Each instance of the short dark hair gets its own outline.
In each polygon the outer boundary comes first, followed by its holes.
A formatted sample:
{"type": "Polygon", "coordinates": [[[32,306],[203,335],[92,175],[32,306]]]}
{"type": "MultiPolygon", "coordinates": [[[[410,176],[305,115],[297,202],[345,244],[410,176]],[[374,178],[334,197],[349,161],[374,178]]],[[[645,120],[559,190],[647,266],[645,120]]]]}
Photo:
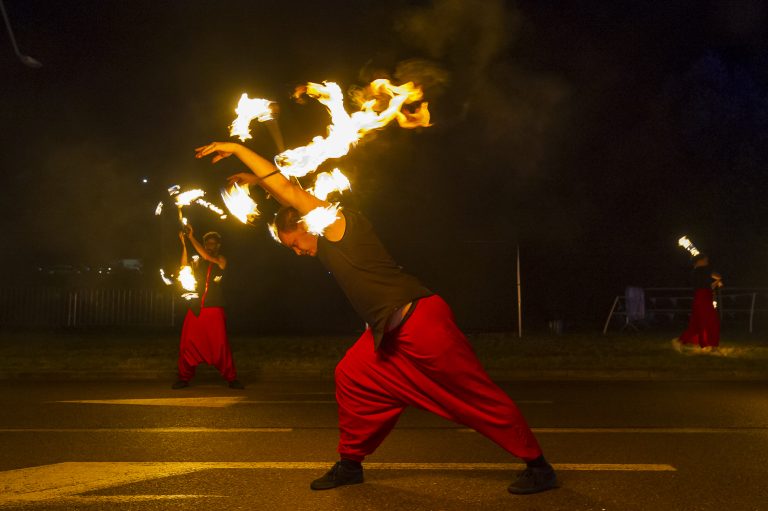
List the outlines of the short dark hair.
{"type": "Polygon", "coordinates": [[[215,239],[217,243],[221,244],[222,240],[221,236],[218,232],[212,231],[207,233],[203,236],[203,241],[205,242],[209,239],[215,239]]]}
{"type": "Polygon", "coordinates": [[[278,232],[292,232],[296,230],[301,219],[301,215],[293,206],[282,206],[275,216],[274,224],[278,232]]]}

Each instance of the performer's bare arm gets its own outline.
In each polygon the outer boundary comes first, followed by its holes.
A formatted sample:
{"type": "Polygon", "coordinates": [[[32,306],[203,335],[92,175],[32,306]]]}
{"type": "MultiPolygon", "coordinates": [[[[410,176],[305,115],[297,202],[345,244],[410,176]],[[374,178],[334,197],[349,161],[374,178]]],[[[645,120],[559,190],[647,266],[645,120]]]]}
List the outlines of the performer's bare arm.
{"type": "Polygon", "coordinates": [[[187,236],[193,246],[200,257],[210,262],[217,264],[222,270],[226,269],[227,262],[225,257],[222,255],[213,256],[205,250],[204,246],[198,241],[194,235],[194,231],[190,223],[188,226],[187,236]]]}
{"type": "MultiPolygon", "coordinates": [[[[257,184],[264,189],[283,205],[293,206],[300,214],[305,215],[316,208],[330,206],[328,202],[322,201],[310,194],[278,172],[274,164],[242,145],[230,142],[213,142],[196,149],[196,158],[201,158],[213,154],[212,163],[215,163],[234,154],[239,159],[252,171],[252,175],[245,173],[235,174],[229,178],[230,182],[257,184]]],[[[336,221],[325,229],[323,235],[330,241],[339,241],[343,236],[346,225],[344,215],[340,213],[336,221]]]]}
{"type": "Polygon", "coordinates": [[[710,275],[713,280],[711,286],[713,289],[717,289],[724,286],[723,285],[722,276],[718,273],[714,272],[710,275]]]}
{"type": "Polygon", "coordinates": [[[179,231],[179,237],[181,241],[182,246],[182,250],[180,264],[181,267],[188,266],[188,258],[187,249],[185,241],[185,235],[183,231],[179,231]]]}

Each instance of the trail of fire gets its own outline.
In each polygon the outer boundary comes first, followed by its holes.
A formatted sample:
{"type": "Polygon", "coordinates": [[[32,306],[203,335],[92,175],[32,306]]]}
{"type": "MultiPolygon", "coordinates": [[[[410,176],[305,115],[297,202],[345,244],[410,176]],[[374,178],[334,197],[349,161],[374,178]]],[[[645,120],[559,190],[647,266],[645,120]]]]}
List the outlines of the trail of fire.
{"type": "Polygon", "coordinates": [[[272,119],[272,108],[273,102],[265,99],[255,98],[249,98],[245,92],[241,97],[235,110],[238,115],[230,127],[230,135],[239,137],[242,141],[252,138],[249,127],[251,122],[255,119],[260,122],[264,122],[272,119]]]}
{"type": "Polygon", "coordinates": [[[316,170],[326,159],[342,157],[347,154],[352,145],[361,139],[366,133],[385,126],[395,119],[401,127],[408,128],[429,126],[430,117],[426,102],[421,102],[417,109],[412,112],[404,112],[402,106],[420,101],[423,96],[422,89],[410,82],[399,86],[394,85],[385,79],[378,79],[355,94],[356,100],[361,106],[360,110],[349,115],[345,109],[343,93],[338,85],[332,82],[310,83],[296,91],[295,97],[305,94],[316,99],[328,109],[332,121],[326,137],[317,136],[308,145],[284,151],[275,157],[275,164],[285,176],[301,177],[316,170]]]}

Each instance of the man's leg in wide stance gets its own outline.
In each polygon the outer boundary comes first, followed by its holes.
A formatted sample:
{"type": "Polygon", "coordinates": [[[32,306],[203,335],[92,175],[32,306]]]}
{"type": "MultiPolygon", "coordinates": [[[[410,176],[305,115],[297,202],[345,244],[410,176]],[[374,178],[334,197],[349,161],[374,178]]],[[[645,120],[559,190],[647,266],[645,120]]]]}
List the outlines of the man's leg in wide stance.
{"type": "Polygon", "coordinates": [[[378,351],[374,351],[371,333],[367,331],[348,352],[336,369],[336,379],[340,432],[339,452],[341,459],[327,475],[311,484],[314,489],[326,489],[362,481],[361,461],[376,449],[392,429],[405,406],[413,405],[477,430],[514,455],[526,461],[528,467],[508,489],[514,493],[533,493],[556,487],[556,475],[544,458],[538,443],[516,405],[487,375],[478,362],[467,340],[454,324],[449,307],[437,296],[420,300],[417,309],[407,323],[387,337],[378,351]]]}

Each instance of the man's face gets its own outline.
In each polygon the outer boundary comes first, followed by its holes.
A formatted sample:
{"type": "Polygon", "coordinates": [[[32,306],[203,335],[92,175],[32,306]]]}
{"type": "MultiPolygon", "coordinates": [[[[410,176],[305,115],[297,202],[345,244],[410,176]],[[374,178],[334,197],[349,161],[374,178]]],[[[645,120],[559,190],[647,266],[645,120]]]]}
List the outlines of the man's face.
{"type": "Polygon", "coordinates": [[[209,254],[213,256],[217,256],[221,245],[215,238],[208,238],[204,243],[204,248],[209,254]]]}
{"type": "Polygon", "coordinates": [[[301,256],[309,256],[314,257],[317,252],[317,236],[307,232],[305,228],[300,224],[296,230],[290,232],[278,231],[278,237],[283,245],[294,251],[295,254],[301,256]]]}

